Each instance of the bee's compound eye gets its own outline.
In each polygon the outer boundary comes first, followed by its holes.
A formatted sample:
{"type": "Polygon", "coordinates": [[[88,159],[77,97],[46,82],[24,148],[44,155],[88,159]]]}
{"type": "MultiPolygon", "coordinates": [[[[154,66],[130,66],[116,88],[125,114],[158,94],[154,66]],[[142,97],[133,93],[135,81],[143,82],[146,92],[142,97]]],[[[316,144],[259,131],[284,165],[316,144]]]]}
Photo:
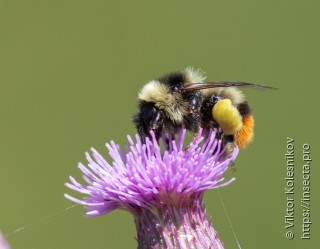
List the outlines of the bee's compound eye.
{"type": "Polygon", "coordinates": [[[156,116],[157,112],[158,112],[156,107],[152,106],[147,106],[143,108],[142,108],[140,112],[141,117],[142,117],[145,122],[150,123],[152,119],[153,121],[154,116],[156,116]]]}

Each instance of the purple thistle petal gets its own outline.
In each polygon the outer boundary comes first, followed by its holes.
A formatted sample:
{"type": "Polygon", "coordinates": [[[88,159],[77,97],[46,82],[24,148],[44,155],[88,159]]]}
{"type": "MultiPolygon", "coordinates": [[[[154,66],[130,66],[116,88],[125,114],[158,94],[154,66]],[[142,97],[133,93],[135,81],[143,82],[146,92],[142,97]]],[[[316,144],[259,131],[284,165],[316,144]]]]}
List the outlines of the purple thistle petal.
{"type": "Polygon", "coordinates": [[[114,140],[106,144],[110,156],[112,160],[111,166],[95,149],[91,149],[92,156],[86,152],[86,158],[88,162],[87,167],[80,163],[78,166],[82,172],[87,185],[83,185],[79,183],[72,177],[70,177],[70,182],[65,185],[74,191],[89,195],[82,201],[66,194],[65,197],[75,202],[85,206],[88,210],[87,216],[98,216],[112,211],[119,208],[131,211],[138,207],[148,208],[161,205],[161,200],[169,200],[197,194],[203,197],[203,192],[208,189],[219,188],[227,185],[234,181],[234,177],[226,182],[222,176],[227,170],[229,165],[236,157],[238,153],[238,148],[235,148],[229,157],[225,157],[225,151],[220,140],[216,138],[216,131],[214,130],[209,132],[205,139],[199,135],[196,140],[190,143],[185,150],[185,138],[186,130],[182,129],[178,132],[176,140],[169,140],[168,149],[165,140],[167,139],[163,133],[162,139],[165,150],[162,152],[159,144],[156,139],[154,134],[143,143],[138,135],[135,136],[135,141],[128,135],[129,146],[124,154],[114,140]]]}
{"type": "Polygon", "coordinates": [[[1,232],[0,230],[0,249],[10,249],[10,247],[8,243],[5,238],[5,237],[1,232]]]}

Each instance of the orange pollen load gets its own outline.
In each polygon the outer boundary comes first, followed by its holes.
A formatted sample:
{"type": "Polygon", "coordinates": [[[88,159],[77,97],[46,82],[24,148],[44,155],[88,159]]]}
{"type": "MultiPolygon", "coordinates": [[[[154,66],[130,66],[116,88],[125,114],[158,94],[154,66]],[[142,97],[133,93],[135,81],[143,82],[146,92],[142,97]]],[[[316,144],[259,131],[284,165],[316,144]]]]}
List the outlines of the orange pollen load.
{"type": "Polygon", "coordinates": [[[239,148],[243,148],[247,146],[253,139],[254,131],[254,119],[252,115],[247,115],[249,116],[246,116],[242,119],[243,125],[241,129],[235,133],[235,140],[236,144],[239,148]]]}

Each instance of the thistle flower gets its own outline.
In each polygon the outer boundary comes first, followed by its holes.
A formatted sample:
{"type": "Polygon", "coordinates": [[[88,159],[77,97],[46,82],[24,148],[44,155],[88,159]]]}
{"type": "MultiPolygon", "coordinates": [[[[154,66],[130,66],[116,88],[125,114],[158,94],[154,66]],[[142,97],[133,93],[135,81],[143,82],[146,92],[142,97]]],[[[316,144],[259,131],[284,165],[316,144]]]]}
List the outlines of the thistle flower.
{"type": "Polygon", "coordinates": [[[234,178],[225,181],[223,175],[227,170],[229,165],[237,155],[238,151],[236,147],[229,157],[225,157],[225,151],[220,139],[216,139],[216,130],[209,131],[205,139],[201,135],[185,149],[185,129],[180,129],[176,140],[169,138],[168,146],[164,135],[162,138],[163,150],[155,138],[154,134],[143,143],[137,134],[135,143],[129,135],[128,140],[130,144],[125,153],[113,141],[106,146],[113,161],[111,166],[96,150],[92,149],[92,156],[87,152],[88,167],[79,163],[79,168],[83,172],[86,185],[81,184],[70,176],[70,183],[65,184],[71,189],[86,195],[82,201],[66,194],[65,197],[84,206],[88,210],[87,217],[99,216],[117,209],[129,211],[134,217],[137,232],[138,248],[223,248],[223,245],[207,217],[203,202],[203,197],[205,190],[222,187],[232,182],[234,178]]]}
{"type": "Polygon", "coordinates": [[[10,247],[4,236],[1,232],[0,230],[0,249],[10,249],[10,247]]]}

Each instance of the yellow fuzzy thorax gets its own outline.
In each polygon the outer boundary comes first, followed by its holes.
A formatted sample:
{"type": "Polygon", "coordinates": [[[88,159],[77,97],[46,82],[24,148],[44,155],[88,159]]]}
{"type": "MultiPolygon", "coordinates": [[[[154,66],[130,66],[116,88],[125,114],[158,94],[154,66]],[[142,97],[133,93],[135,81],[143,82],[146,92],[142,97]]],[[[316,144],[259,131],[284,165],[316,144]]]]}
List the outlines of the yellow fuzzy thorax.
{"type": "Polygon", "coordinates": [[[231,100],[229,99],[224,99],[219,101],[213,106],[212,113],[213,117],[219,125],[223,131],[224,135],[232,135],[236,133],[236,132],[240,130],[243,124],[242,122],[242,118],[238,110],[234,105],[233,107],[231,100]]]}

